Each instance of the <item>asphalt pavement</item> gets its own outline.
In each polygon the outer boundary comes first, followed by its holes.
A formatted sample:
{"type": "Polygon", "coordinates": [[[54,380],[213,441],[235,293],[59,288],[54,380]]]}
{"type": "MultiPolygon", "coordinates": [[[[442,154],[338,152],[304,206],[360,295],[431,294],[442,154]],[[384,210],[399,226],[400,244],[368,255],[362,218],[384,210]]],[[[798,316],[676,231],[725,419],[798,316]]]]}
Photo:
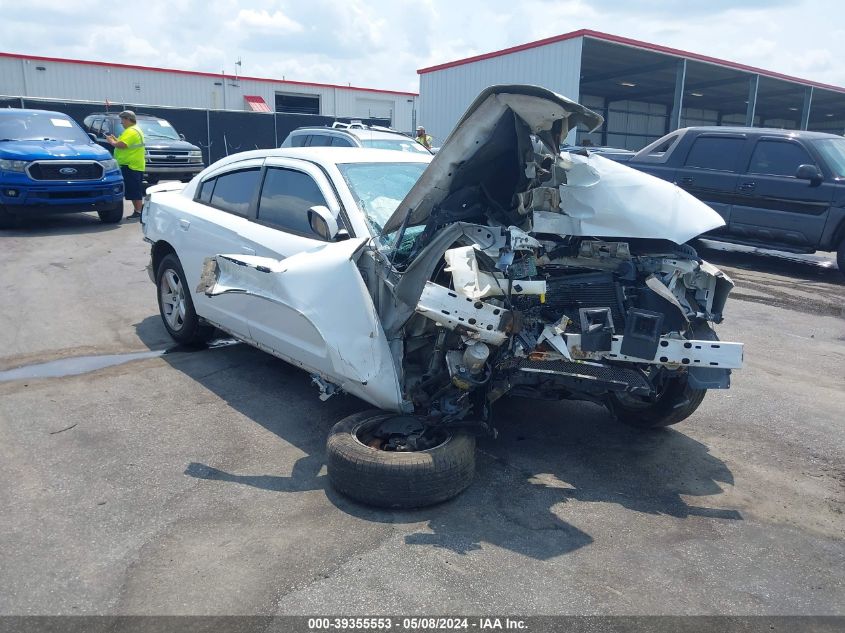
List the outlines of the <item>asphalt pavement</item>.
{"type": "Polygon", "coordinates": [[[324,463],[325,436],[335,421],[368,406],[349,396],[321,402],[307,374],[246,345],[225,343],[195,352],[174,347],[159,320],[154,286],[144,270],[149,255],[136,220],[104,226],[94,216],[78,215],[31,221],[0,236],[0,614],[523,614],[654,614],[845,615],[845,280],[829,254],[791,257],[745,249],[702,248],[702,255],[731,275],[738,284],[717,334],[746,344],[746,367],[734,373],[731,390],[711,392],[695,415],[673,428],[644,434],[620,426],[599,405],[508,400],[497,409],[500,438],[479,442],[477,475],[471,487],[456,499],[433,508],[398,512],[369,509],[337,495],[328,484],[324,463]]]}

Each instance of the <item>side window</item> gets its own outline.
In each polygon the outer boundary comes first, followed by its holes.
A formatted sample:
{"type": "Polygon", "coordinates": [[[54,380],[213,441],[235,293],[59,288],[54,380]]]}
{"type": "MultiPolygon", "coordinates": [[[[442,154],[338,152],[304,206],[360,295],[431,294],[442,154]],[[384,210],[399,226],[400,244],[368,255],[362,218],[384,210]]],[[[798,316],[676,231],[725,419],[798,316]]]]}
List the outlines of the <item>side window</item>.
{"type": "Polygon", "coordinates": [[[330,146],[332,141],[332,137],[327,135],[319,134],[314,134],[310,136],[310,141],[309,146],[313,147],[318,146],[330,146]]]}
{"type": "Polygon", "coordinates": [[[337,147],[353,147],[353,144],[347,139],[339,137],[333,137],[331,145],[337,147]]]}
{"type": "Polygon", "coordinates": [[[87,129],[85,130],[90,132],[93,127],[92,122],[93,124],[94,117],[89,115],[83,119],[83,127],[87,129]]]}
{"type": "Polygon", "coordinates": [[[109,119],[105,119],[102,123],[101,132],[102,135],[106,135],[112,133],[112,131],[111,124],[109,119]]]}
{"type": "Polygon", "coordinates": [[[218,176],[210,200],[210,206],[244,217],[248,215],[249,208],[258,187],[260,171],[259,167],[228,173],[218,176]]]}
{"type": "Polygon", "coordinates": [[[210,204],[213,190],[216,182],[216,178],[212,178],[201,183],[196,199],[199,202],[206,204],[210,204]]]}
{"type": "Polygon", "coordinates": [[[307,144],[305,142],[308,136],[303,134],[293,135],[291,138],[291,147],[301,147],[307,144]]]}
{"type": "Polygon", "coordinates": [[[305,235],[315,237],[309,223],[307,211],[312,206],[327,204],[315,181],[307,174],[292,170],[272,167],[267,169],[258,209],[258,220],[280,229],[305,235]]]}
{"type": "Polygon", "coordinates": [[[699,136],[694,142],[687,157],[685,166],[706,169],[728,171],[735,171],[738,157],[746,141],[744,138],[738,137],[716,136],[699,136]]]}
{"type": "Polygon", "coordinates": [[[788,176],[794,177],[799,166],[803,164],[815,164],[814,160],[809,156],[805,149],[796,143],[783,141],[762,140],[757,143],[752,154],[749,166],[748,173],[788,176]]]}

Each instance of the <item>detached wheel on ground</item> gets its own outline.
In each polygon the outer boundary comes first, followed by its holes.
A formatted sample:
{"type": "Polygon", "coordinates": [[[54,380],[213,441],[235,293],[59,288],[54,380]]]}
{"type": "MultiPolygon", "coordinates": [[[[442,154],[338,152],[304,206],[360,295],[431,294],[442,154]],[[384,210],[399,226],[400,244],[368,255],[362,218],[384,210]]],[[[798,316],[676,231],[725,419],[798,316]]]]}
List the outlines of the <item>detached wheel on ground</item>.
{"type": "Polygon", "coordinates": [[[448,500],[456,496],[470,485],[475,471],[475,438],[470,435],[445,431],[427,431],[418,417],[375,410],[369,410],[345,418],[334,426],[327,440],[327,463],[328,475],[333,487],[346,496],[369,505],[392,508],[409,508],[427,506],[448,500]]]}
{"type": "Polygon", "coordinates": [[[199,345],[209,340],[214,331],[213,327],[202,323],[196,314],[181,264],[177,256],[171,253],[165,256],[160,263],[156,273],[157,294],[160,314],[165,327],[172,338],[179,343],[187,345],[199,345]]]}
{"type": "Polygon", "coordinates": [[[98,211],[98,215],[101,222],[106,223],[118,223],[122,220],[124,212],[123,209],[123,203],[121,202],[113,208],[100,211],[98,211]]]}

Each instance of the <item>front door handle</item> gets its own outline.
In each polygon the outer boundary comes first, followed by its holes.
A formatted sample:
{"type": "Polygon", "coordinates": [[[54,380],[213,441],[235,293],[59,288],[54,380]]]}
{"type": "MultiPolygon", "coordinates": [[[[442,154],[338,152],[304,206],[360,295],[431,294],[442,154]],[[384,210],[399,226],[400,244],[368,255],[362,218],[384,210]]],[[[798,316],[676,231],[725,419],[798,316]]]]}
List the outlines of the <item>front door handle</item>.
{"type": "Polygon", "coordinates": [[[184,231],[188,231],[188,230],[190,226],[190,221],[185,219],[180,219],[179,222],[179,228],[184,231]]]}
{"type": "Polygon", "coordinates": [[[756,186],[756,182],[750,181],[749,182],[745,182],[740,184],[740,189],[748,191],[754,190],[756,186]]]}

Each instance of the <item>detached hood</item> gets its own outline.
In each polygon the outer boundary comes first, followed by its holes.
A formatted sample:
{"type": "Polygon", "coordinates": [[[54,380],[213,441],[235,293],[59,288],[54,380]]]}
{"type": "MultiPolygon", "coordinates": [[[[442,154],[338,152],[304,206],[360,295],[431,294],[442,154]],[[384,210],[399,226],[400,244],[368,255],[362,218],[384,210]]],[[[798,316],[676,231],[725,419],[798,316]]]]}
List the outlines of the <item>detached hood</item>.
{"type": "Polygon", "coordinates": [[[579,123],[592,130],[602,124],[602,117],[579,104],[544,88],[526,85],[502,85],[485,89],[468,109],[412,189],[384,226],[384,234],[398,230],[406,219],[408,227],[426,223],[434,211],[437,225],[458,221],[484,221],[507,226],[512,224],[535,233],[604,237],[668,239],[680,244],[725,223],[715,211],[674,185],[595,155],[559,154],[560,141],[579,123]],[[483,209],[483,217],[473,216],[472,209],[483,209]]]}
{"type": "Polygon", "coordinates": [[[51,141],[27,140],[9,141],[0,143],[0,158],[12,160],[24,160],[28,161],[49,159],[98,160],[106,160],[112,157],[107,150],[93,143],[70,143],[51,141]]]}

